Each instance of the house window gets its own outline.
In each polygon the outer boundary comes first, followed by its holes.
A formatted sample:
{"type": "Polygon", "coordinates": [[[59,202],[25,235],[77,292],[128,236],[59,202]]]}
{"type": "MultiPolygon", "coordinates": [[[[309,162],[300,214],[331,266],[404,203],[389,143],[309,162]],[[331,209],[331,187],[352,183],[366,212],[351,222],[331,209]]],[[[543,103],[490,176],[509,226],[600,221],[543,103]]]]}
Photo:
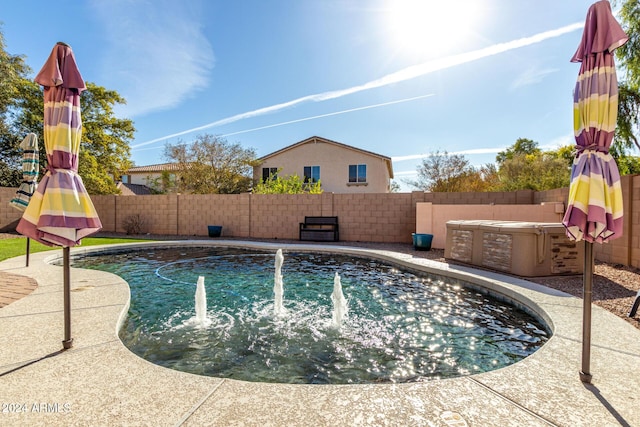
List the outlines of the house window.
{"type": "Polygon", "coordinates": [[[270,179],[273,179],[277,177],[278,168],[262,168],[262,179],[264,183],[270,179]]]}
{"type": "Polygon", "coordinates": [[[307,183],[315,183],[319,181],[320,179],[320,166],[305,166],[304,169],[304,182],[307,183]]]}
{"type": "Polygon", "coordinates": [[[349,165],[349,183],[362,183],[367,182],[366,171],[366,164],[360,164],[356,165],[349,165]]]}

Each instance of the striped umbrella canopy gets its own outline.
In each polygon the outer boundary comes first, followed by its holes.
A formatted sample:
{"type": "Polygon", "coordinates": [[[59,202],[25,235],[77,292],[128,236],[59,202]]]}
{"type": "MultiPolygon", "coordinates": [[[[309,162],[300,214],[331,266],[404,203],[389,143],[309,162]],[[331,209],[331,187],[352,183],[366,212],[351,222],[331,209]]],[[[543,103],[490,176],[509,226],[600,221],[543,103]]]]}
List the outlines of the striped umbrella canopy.
{"type": "MultiPolygon", "coordinates": [[[[23,140],[20,145],[23,150],[23,158],[22,162],[23,178],[22,182],[19,187],[14,198],[9,202],[11,206],[21,211],[25,210],[29,204],[30,200],[37,188],[37,181],[39,173],[39,151],[37,134],[29,133],[23,140]]],[[[29,266],[30,246],[30,239],[26,238],[26,266],[29,266]]]]}
{"type": "Polygon", "coordinates": [[[54,47],[48,59],[34,80],[44,87],[44,141],[47,157],[47,171],[34,194],[17,227],[17,231],[26,236],[45,244],[69,247],[80,244],[81,239],[100,230],[102,226],[93,204],[78,173],[78,160],[82,130],[80,107],[80,95],[86,88],[77,66],[73,52],[68,45],[59,42],[54,47]]]}
{"type": "Polygon", "coordinates": [[[21,142],[20,147],[23,151],[22,169],[23,173],[23,179],[18,189],[14,198],[10,201],[10,205],[22,211],[26,209],[33,194],[37,187],[37,182],[39,171],[39,157],[38,140],[37,135],[33,133],[29,133],[21,142]]]}
{"type": "Polygon", "coordinates": [[[581,380],[587,383],[591,381],[590,362],[592,284],[593,280],[593,245],[621,237],[623,229],[623,198],[619,172],[616,162],[608,152],[614,137],[618,112],[618,86],[613,51],[629,39],[612,14],[609,1],[603,0],[595,3],[589,8],[581,42],[571,61],[581,63],[580,69],[574,92],[574,130],[576,142],[576,156],[573,162],[567,209],[563,221],[569,239],[585,241],[585,254],[583,284],[583,315],[581,380]]]}
{"type": "Polygon", "coordinates": [[[621,236],[623,225],[623,211],[622,192],[617,164],[608,151],[613,140],[618,114],[618,87],[613,52],[629,39],[612,14],[609,2],[604,0],[594,3],[589,9],[581,42],[571,61],[582,63],[574,92],[574,130],[576,142],[576,156],[573,163],[567,210],[563,220],[568,236],[574,240],[582,240],[601,243],[621,236]]]}
{"type": "Polygon", "coordinates": [[[47,170],[16,228],[21,234],[51,246],[63,246],[63,261],[64,332],[63,349],[72,348],[70,311],[70,247],[80,244],[82,238],[99,231],[102,226],[93,204],[78,173],[78,159],[82,133],[80,95],[86,88],[76,63],[71,47],[59,41],[55,46],[43,67],[34,80],[44,87],[44,141],[47,157],[47,170]]]}

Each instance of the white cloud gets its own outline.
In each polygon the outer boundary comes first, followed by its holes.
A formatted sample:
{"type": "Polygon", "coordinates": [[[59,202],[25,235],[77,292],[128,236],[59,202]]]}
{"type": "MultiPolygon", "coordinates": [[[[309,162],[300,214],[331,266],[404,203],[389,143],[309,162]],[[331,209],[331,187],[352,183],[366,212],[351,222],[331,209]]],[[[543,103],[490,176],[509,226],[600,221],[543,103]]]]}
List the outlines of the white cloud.
{"type": "Polygon", "coordinates": [[[503,43],[496,44],[477,50],[438,59],[405,68],[377,79],[355,86],[344,89],[324,92],[305,96],[281,103],[238,114],[197,127],[167,135],[132,146],[132,149],[152,144],[172,138],[258,116],[279,111],[309,102],[320,102],[339,98],[360,92],[382,87],[409,80],[440,70],[471,62],[542,42],[580,29],[585,25],[582,23],[573,23],[559,28],[503,43]]]}
{"type": "MultiPolygon", "coordinates": [[[[452,152],[448,152],[449,155],[469,155],[492,154],[496,154],[501,151],[505,151],[506,147],[501,147],[497,148],[485,148],[471,149],[452,152]]],[[[399,162],[411,160],[417,160],[429,157],[432,153],[426,154],[414,154],[402,156],[396,156],[392,157],[392,162],[399,162]]]]}
{"type": "Polygon", "coordinates": [[[545,144],[539,147],[543,150],[556,150],[561,147],[569,145],[575,145],[576,142],[573,133],[571,133],[558,137],[549,141],[545,144]]]}
{"type": "Polygon", "coordinates": [[[106,42],[103,60],[103,75],[100,79],[104,86],[115,88],[127,101],[127,105],[121,107],[117,114],[129,117],[137,116],[153,111],[171,108],[187,99],[189,95],[207,86],[209,74],[214,64],[213,48],[203,34],[203,15],[199,10],[199,2],[186,3],[167,0],[142,1],[138,0],[95,0],[92,5],[96,15],[104,26],[106,42]]]}
{"type": "MultiPolygon", "coordinates": [[[[561,147],[575,144],[575,139],[573,134],[567,134],[553,139],[539,146],[540,149],[544,151],[551,151],[559,149],[561,147]]],[[[489,154],[496,154],[505,150],[510,147],[497,147],[493,148],[482,148],[462,150],[453,152],[448,152],[449,155],[458,155],[469,156],[489,154]]],[[[434,153],[428,153],[426,154],[412,154],[401,156],[392,156],[392,160],[394,164],[401,162],[415,160],[421,160],[427,158],[434,153]]],[[[409,174],[412,172],[395,172],[394,175],[399,176],[409,174]]]]}
{"type": "Polygon", "coordinates": [[[512,83],[510,87],[513,90],[517,89],[524,86],[534,85],[540,83],[546,76],[560,70],[556,69],[550,69],[552,68],[542,69],[530,68],[524,72],[517,77],[512,83]]]}
{"type": "MultiPolygon", "coordinates": [[[[224,137],[277,127],[333,116],[359,111],[387,106],[396,104],[403,103],[434,96],[434,94],[425,94],[403,99],[359,107],[307,117],[281,122],[271,124],[242,130],[220,135],[224,137]]],[[[250,117],[249,115],[254,113],[247,113],[218,121],[214,123],[174,134],[131,146],[136,151],[140,151],[149,150],[149,148],[145,149],[139,147],[147,146],[166,139],[180,136],[200,130],[228,123],[250,117]]],[[[277,106],[268,108],[274,108],[283,104],[278,104],[277,106]]],[[[158,149],[156,147],[150,149],[158,149]]]]}
{"type": "Polygon", "coordinates": [[[418,174],[416,170],[411,171],[411,170],[409,171],[404,171],[394,172],[394,176],[398,178],[400,177],[415,176],[418,174]]]}

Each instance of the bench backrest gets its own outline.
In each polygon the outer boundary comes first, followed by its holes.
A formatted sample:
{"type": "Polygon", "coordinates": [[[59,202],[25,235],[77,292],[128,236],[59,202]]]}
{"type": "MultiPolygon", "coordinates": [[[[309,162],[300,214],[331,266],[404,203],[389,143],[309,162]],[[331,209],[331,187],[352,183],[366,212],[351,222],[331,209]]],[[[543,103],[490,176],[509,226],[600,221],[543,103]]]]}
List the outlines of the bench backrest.
{"type": "Polygon", "coordinates": [[[325,217],[309,216],[305,216],[305,221],[304,223],[308,225],[337,225],[338,223],[338,217],[332,216],[334,217],[325,217]]]}

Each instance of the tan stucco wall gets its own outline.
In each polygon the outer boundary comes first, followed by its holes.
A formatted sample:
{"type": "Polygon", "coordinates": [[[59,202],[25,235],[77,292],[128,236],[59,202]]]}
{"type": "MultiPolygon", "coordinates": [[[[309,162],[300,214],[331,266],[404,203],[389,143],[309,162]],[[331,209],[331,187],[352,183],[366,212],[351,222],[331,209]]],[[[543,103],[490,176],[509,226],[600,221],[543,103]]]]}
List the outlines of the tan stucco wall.
{"type": "Polygon", "coordinates": [[[303,179],[305,166],[320,166],[320,178],[324,192],[343,193],[389,193],[389,173],[386,163],[383,158],[320,141],[302,144],[269,157],[259,166],[254,168],[254,180],[262,179],[262,168],[281,168],[281,177],[296,174],[303,179]],[[355,164],[367,164],[367,185],[348,185],[348,167],[355,164]]]}
{"type": "MultiPolygon", "coordinates": [[[[124,232],[123,221],[128,215],[141,214],[148,222],[148,233],[178,235],[207,235],[207,225],[223,225],[223,237],[297,239],[298,225],[306,216],[339,216],[341,241],[411,243],[411,232],[434,232],[433,248],[444,248],[446,232],[446,221],[458,219],[490,219],[544,222],[560,222],[562,216],[556,213],[554,202],[565,203],[568,192],[567,188],[543,192],[483,193],[427,193],[421,192],[403,193],[292,195],[166,195],[144,196],[91,196],[103,225],[103,230],[124,232]],[[434,203],[429,210],[417,205],[428,202],[434,203]],[[539,205],[544,200],[545,206],[539,205]]],[[[623,176],[621,180],[624,198],[624,236],[609,243],[594,245],[596,260],[640,268],[640,176],[623,176]]],[[[0,187],[0,228],[6,227],[21,217],[21,212],[7,204],[14,196],[17,188],[0,187]]]]}
{"type": "Polygon", "coordinates": [[[22,215],[22,211],[15,208],[9,204],[10,200],[16,195],[17,188],[0,187],[0,229],[12,223],[17,220],[19,220],[22,215]]]}
{"type": "Polygon", "coordinates": [[[152,181],[161,177],[160,173],[145,172],[141,173],[133,173],[128,175],[129,179],[129,184],[133,184],[144,185],[149,186],[150,181],[152,181]]]}
{"type": "Polygon", "coordinates": [[[564,212],[564,203],[549,203],[530,205],[437,205],[430,203],[416,203],[416,233],[434,234],[432,246],[436,248],[444,248],[446,237],[446,222],[450,220],[493,220],[550,223],[561,223],[564,212]]]}

